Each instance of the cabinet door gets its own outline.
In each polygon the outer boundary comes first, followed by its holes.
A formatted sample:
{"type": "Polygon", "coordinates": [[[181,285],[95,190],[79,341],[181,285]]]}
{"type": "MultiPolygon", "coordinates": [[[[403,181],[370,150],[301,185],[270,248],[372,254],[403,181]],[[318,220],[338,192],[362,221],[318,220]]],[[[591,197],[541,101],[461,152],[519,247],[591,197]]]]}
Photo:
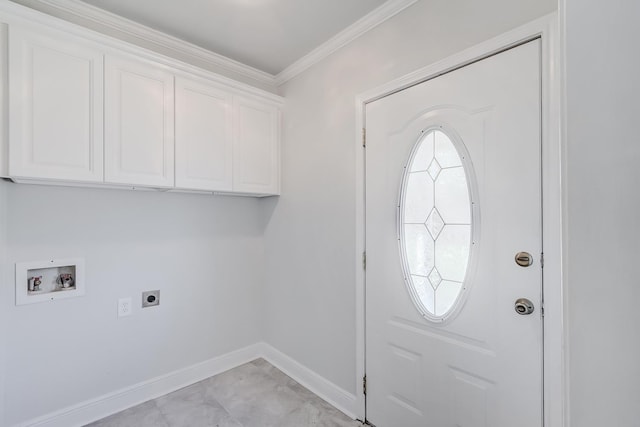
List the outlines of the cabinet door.
{"type": "Polygon", "coordinates": [[[176,157],[175,180],[177,188],[199,190],[232,191],[232,99],[230,94],[212,86],[181,78],[176,78],[176,157]]]}
{"type": "Polygon", "coordinates": [[[11,124],[9,134],[9,176],[23,178],[37,178],[86,182],[103,182],[103,55],[98,49],[84,43],[79,39],[53,32],[36,33],[12,26],[9,31],[9,116],[11,124]]]}
{"type": "Polygon", "coordinates": [[[107,56],[105,60],[105,181],[111,183],[157,187],[172,187],[174,183],[174,104],[173,74],[153,65],[135,60],[107,56]]]}
{"type": "Polygon", "coordinates": [[[246,98],[234,97],[234,122],[234,174],[233,188],[234,192],[252,193],[266,195],[279,195],[279,155],[280,112],[277,107],[246,98]]]}

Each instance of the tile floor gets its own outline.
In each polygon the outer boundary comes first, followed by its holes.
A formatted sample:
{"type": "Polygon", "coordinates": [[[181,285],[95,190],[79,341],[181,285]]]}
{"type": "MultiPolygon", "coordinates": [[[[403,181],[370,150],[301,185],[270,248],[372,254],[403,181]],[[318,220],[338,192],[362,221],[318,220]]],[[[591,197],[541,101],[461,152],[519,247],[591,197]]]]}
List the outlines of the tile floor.
{"type": "Polygon", "coordinates": [[[156,399],[144,403],[90,424],[91,427],[300,427],[352,427],[363,426],[359,422],[352,420],[264,360],[258,359],[251,362],[156,399]]]}

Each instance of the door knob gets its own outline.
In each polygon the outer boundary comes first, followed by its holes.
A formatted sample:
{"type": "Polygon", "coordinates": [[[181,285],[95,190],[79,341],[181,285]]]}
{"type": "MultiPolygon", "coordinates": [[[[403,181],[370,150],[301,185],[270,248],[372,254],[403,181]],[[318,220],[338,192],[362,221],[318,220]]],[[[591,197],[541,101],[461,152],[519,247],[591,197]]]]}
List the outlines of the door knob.
{"type": "Polygon", "coordinates": [[[518,314],[523,315],[528,315],[534,312],[534,307],[533,303],[529,300],[525,298],[521,298],[515,301],[515,310],[518,314]]]}

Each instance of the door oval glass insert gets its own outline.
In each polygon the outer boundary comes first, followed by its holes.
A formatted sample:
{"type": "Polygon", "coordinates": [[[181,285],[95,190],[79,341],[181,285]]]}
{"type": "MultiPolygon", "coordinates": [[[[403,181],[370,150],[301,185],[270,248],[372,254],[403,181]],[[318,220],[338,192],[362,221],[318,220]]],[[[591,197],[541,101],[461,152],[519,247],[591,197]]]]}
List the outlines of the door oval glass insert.
{"type": "Polygon", "coordinates": [[[453,138],[440,127],[425,132],[413,149],[405,170],[400,199],[399,226],[400,249],[405,279],[411,297],[418,310],[428,319],[441,322],[452,314],[460,303],[467,287],[465,283],[473,245],[473,221],[471,185],[470,179],[473,175],[470,162],[463,145],[453,138]]]}

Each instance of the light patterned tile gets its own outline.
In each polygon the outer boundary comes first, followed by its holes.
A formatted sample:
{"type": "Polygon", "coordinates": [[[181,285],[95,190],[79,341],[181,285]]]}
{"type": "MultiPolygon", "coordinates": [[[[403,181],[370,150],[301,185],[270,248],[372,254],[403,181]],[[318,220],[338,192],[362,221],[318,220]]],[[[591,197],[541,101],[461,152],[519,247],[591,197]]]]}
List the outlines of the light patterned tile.
{"type": "Polygon", "coordinates": [[[91,425],[101,427],[257,427],[357,427],[363,424],[350,419],[341,412],[286,375],[263,359],[259,359],[226,372],[102,420],[91,425]]]}
{"type": "Polygon", "coordinates": [[[157,407],[154,401],[149,401],[90,424],[87,426],[94,427],[170,427],[168,422],[157,407]]]}
{"type": "Polygon", "coordinates": [[[168,421],[170,427],[186,427],[199,426],[197,427],[241,426],[241,424],[234,420],[224,408],[215,400],[207,397],[205,388],[201,382],[156,399],[156,403],[160,411],[168,421]]]}
{"type": "Polygon", "coordinates": [[[361,423],[350,419],[340,412],[336,410],[329,412],[323,405],[319,405],[318,402],[310,402],[308,401],[292,412],[284,416],[281,422],[280,427],[287,427],[309,426],[318,427],[362,427],[361,423]]]}

